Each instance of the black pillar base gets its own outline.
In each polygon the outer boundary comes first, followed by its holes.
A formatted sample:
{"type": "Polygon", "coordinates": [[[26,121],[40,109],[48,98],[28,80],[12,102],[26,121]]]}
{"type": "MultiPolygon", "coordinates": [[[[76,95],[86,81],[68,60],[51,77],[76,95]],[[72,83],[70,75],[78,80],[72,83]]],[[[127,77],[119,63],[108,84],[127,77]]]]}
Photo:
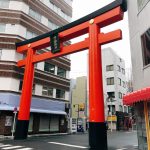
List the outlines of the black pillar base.
{"type": "Polygon", "coordinates": [[[108,150],[107,143],[107,134],[106,123],[99,123],[93,122],[89,122],[89,142],[90,150],[108,150]]]}
{"type": "Polygon", "coordinates": [[[27,139],[28,130],[29,122],[28,120],[17,120],[16,128],[14,138],[16,140],[20,140],[27,139]]]}

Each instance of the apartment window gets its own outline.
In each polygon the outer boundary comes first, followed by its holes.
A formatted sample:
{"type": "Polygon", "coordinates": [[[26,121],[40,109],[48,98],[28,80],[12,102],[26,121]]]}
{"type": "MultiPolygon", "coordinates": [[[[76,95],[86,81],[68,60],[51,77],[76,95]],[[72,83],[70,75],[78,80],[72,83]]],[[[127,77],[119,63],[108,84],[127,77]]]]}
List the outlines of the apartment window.
{"type": "Polygon", "coordinates": [[[106,67],[106,71],[113,71],[114,69],[114,65],[107,65],[106,67]]]}
{"type": "Polygon", "coordinates": [[[117,70],[120,72],[121,72],[121,68],[118,64],[117,66],[117,70]]]}
{"type": "Polygon", "coordinates": [[[65,90],[57,89],[56,90],[56,98],[60,98],[65,99],[65,90]]]}
{"type": "Polygon", "coordinates": [[[0,49],[0,59],[1,61],[2,53],[2,49],[0,49]]]}
{"type": "Polygon", "coordinates": [[[53,88],[45,86],[43,86],[42,93],[43,96],[46,96],[53,97],[53,88]]]}
{"type": "Polygon", "coordinates": [[[49,73],[55,74],[55,65],[45,62],[44,69],[44,71],[51,72],[49,73]]]}
{"type": "Polygon", "coordinates": [[[4,24],[0,23],[0,32],[5,32],[6,24],[4,24]]]}
{"type": "Polygon", "coordinates": [[[121,85],[121,80],[122,79],[118,78],[118,85],[122,86],[121,85]]]}
{"type": "Polygon", "coordinates": [[[107,78],[107,85],[114,85],[114,77],[110,77],[112,78],[107,78]]]}
{"type": "Polygon", "coordinates": [[[58,66],[57,74],[58,76],[66,78],[66,70],[59,67],[58,66]]]}
{"type": "Polygon", "coordinates": [[[121,100],[122,98],[122,93],[120,92],[118,92],[118,96],[121,100]]]}
{"type": "Polygon", "coordinates": [[[122,72],[125,76],[125,70],[126,69],[122,68],[122,72]]]}
{"type": "Polygon", "coordinates": [[[148,30],[143,34],[141,38],[142,39],[142,43],[143,57],[143,62],[145,67],[146,65],[150,64],[150,29],[148,30]]]}
{"type": "Polygon", "coordinates": [[[26,39],[30,39],[35,37],[38,36],[36,33],[32,32],[27,30],[26,35],[26,39]]]}
{"type": "Polygon", "coordinates": [[[51,21],[49,19],[48,23],[48,27],[53,30],[57,28],[59,28],[59,26],[55,24],[51,21]]]}
{"type": "MultiPolygon", "coordinates": [[[[19,87],[19,91],[22,91],[23,81],[20,81],[19,87]]],[[[35,94],[35,84],[33,84],[32,89],[32,94],[35,94]]]]}
{"type": "Polygon", "coordinates": [[[137,0],[138,5],[138,9],[140,12],[143,8],[150,0],[137,0]]]}
{"type": "Polygon", "coordinates": [[[108,97],[111,98],[115,98],[115,92],[107,92],[108,97]]]}
{"type": "Polygon", "coordinates": [[[0,0],[0,8],[8,8],[9,6],[9,0],[0,0]]]}
{"type": "Polygon", "coordinates": [[[29,15],[38,21],[41,22],[41,14],[40,14],[37,12],[31,9],[29,11],[29,15]]]}
{"type": "Polygon", "coordinates": [[[122,80],[122,84],[124,88],[126,87],[126,83],[123,81],[122,80]]]}

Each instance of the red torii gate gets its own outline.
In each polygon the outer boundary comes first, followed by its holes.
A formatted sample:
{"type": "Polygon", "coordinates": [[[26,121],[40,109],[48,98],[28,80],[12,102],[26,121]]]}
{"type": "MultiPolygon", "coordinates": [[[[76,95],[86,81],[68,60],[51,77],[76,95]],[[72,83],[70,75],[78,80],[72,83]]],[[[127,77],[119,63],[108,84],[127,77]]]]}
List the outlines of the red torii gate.
{"type": "Polygon", "coordinates": [[[114,23],[123,19],[123,15],[127,8],[126,5],[126,0],[117,0],[112,3],[96,11],[89,15],[67,25],[59,28],[50,32],[29,40],[21,42],[16,44],[18,54],[19,53],[26,53],[27,54],[26,58],[18,62],[18,67],[25,67],[24,77],[19,111],[15,134],[15,139],[27,139],[28,128],[30,115],[30,108],[32,93],[32,87],[34,75],[34,64],[45,60],[54,58],[70,54],[84,50],[89,48],[89,144],[91,149],[98,150],[107,150],[107,134],[105,120],[104,109],[103,86],[102,72],[101,55],[101,45],[122,39],[122,34],[121,30],[116,30],[105,34],[100,32],[100,29],[106,26],[114,23]],[[89,33],[89,37],[82,41],[77,43],[65,46],[63,42],[70,40],[76,37],[89,33]],[[53,45],[50,46],[57,49],[54,52],[53,48],[50,52],[46,52],[42,54],[36,54],[36,51],[45,48],[49,46],[51,41],[53,41],[53,45]],[[59,47],[59,40],[60,42],[60,50],[59,47]]]}

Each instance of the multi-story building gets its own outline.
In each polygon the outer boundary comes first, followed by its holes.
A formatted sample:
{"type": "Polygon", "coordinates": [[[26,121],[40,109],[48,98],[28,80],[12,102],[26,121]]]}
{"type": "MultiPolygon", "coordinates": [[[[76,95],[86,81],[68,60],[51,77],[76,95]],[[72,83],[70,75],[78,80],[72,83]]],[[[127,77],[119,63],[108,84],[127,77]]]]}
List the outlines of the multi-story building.
{"type": "MultiPolygon", "coordinates": [[[[12,128],[13,112],[14,108],[19,109],[20,93],[21,93],[23,76],[24,68],[17,68],[17,61],[24,58],[25,54],[23,55],[16,52],[15,42],[18,42],[26,40],[50,31],[66,24],[67,24],[71,21],[72,13],[72,0],[7,0],[0,0],[0,134],[10,134],[12,128]]],[[[47,132],[45,133],[58,132],[66,132],[67,128],[67,115],[68,109],[69,95],[70,82],[69,77],[70,65],[70,61],[69,56],[65,57],[62,57],[35,64],[35,75],[33,87],[33,91],[31,109],[29,128],[29,133],[40,133],[47,132]]],[[[49,50],[49,48],[38,51],[42,53],[49,50]]]]}
{"type": "Polygon", "coordinates": [[[71,114],[71,118],[76,119],[77,123],[77,125],[81,127],[82,126],[86,131],[86,123],[88,119],[87,109],[88,105],[87,90],[87,77],[85,76],[81,76],[83,77],[77,77],[74,83],[73,83],[74,85],[71,90],[72,95],[71,114]]]}
{"type": "MultiPolygon", "coordinates": [[[[149,76],[150,72],[150,19],[149,21],[150,15],[150,0],[136,0],[132,1],[128,0],[128,7],[129,25],[130,35],[131,55],[132,64],[133,76],[133,89],[134,91],[141,90],[141,89],[146,88],[150,86],[150,80],[149,76]]],[[[139,149],[141,150],[145,150],[150,149],[150,143],[149,145],[150,135],[149,137],[150,129],[149,123],[150,117],[150,102],[148,97],[145,102],[144,98],[145,103],[147,100],[147,106],[144,105],[142,101],[140,102],[135,103],[135,113],[138,132],[138,139],[139,149]],[[144,113],[147,108],[148,110],[148,114],[144,113]],[[145,118],[148,118],[147,121],[145,118]]]]}
{"type": "MultiPolygon", "coordinates": [[[[111,48],[107,48],[102,50],[102,58],[103,78],[104,97],[105,105],[105,111],[106,121],[108,118],[108,123],[111,119],[107,117],[114,114],[113,127],[115,130],[116,128],[116,111],[127,112],[128,112],[128,107],[123,105],[122,99],[123,95],[125,95],[127,91],[126,83],[125,68],[125,64],[124,60],[117,55],[111,48]]],[[[79,77],[76,79],[76,83],[72,91],[72,118],[82,118],[83,122],[89,121],[88,120],[88,94],[87,81],[87,77],[79,77]],[[80,112],[80,108],[82,109],[83,105],[84,103],[84,111],[82,110],[80,112]]]]}
{"type": "Polygon", "coordinates": [[[125,63],[123,59],[118,56],[111,48],[105,48],[107,49],[103,49],[102,53],[103,71],[103,82],[105,102],[106,102],[110,112],[111,110],[114,115],[116,111],[123,111],[127,112],[128,111],[126,106],[123,106],[122,98],[124,94],[125,95],[127,91],[126,84],[125,67],[125,63]]]}

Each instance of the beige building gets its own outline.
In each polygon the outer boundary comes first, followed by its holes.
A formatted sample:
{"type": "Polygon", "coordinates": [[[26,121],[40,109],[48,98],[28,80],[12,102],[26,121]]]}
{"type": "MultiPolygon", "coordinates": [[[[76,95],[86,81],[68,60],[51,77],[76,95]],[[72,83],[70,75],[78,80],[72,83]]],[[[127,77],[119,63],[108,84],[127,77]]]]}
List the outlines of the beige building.
{"type": "Polygon", "coordinates": [[[87,115],[88,117],[87,112],[87,77],[85,76],[81,77],[79,77],[77,78],[74,86],[72,90],[72,109],[71,118],[75,118],[79,120],[79,124],[83,124],[84,128],[86,127],[86,121],[88,120],[87,115]]]}
{"type": "MultiPolygon", "coordinates": [[[[23,74],[24,72],[23,68],[17,68],[17,62],[26,56],[16,52],[15,43],[23,41],[48,32],[55,29],[67,24],[71,21],[72,13],[72,0],[7,0],[0,0],[0,134],[5,135],[11,134],[12,122],[14,116],[13,111],[16,106],[19,111],[20,94],[22,89],[23,74]],[[9,124],[5,124],[7,123],[9,117],[9,124]]],[[[29,127],[29,132],[32,134],[39,133],[66,132],[67,128],[67,123],[66,116],[68,112],[69,95],[70,85],[69,72],[71,63],[69,57],[65,56],[66,57],[57,58],[52,60],[48,60],[44,62],[37,63],[35,66],[35,75],[33,87],[33,92],[31,108],[31,113],[29,127]]],[[[47,47],[47,49],[43,49],[37,52],[42,53],[50,50],[50,47],[47,47]]]]}

